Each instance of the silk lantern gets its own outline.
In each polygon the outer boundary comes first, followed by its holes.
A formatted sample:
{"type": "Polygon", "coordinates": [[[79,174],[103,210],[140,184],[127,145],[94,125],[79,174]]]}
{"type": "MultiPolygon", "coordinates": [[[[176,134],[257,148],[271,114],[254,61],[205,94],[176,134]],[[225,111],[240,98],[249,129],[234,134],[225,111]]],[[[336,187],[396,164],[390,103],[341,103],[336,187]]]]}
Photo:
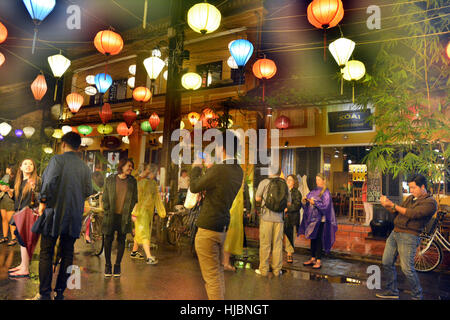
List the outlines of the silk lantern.
{"type": "Polygon", "coordinates": [[[124,122],[123,122],[119,124],[117,128],[117,133],[122,136],[128,136],[132,134],[133,132],[133,127],[128,128],[126,123],[124,122]]]}
{"type": "Polygon", "coordinates": [[[103,94],[106,93],[111,86],[113,81],[111,76],[108,74],[104,73],[100,73],[95,76],[95,84],[99,92],[103,94]]]}
{"type": "Polygon", "coordinates": [[[109,30],[105,30],[98,32],[94,40],[94,44],[97,50],[101,53],[107,56],[112,55],[116,55],[120,53],[123,48],[124,43],[122,37],[117,33],[113,31],[109,30]]]}
{"type": "Polygon", "coordinates": [[[157,131],[156,130],[160,122],[160,120],[159,116],[155,113],[154,113],[150,116],[149,121],[149,122],[153,131],[157,131]]]}
{"type": "Polygon", "coordinates": [[[38,75],[31,85],[31,89],[34,96],[35,100],[40,101],[42,100],[47,91],[47,86],[45,78],[43,74],[39,74],[41,75],[38,75]]]}
{"type": "Polygon", "coordinates": [[[24,129],[23,127],[23,131],[25,135],[25,136],[28,140],[30,138],[34,135],[35,131],[35,128],[33,127],[25,127],[24,129]]]}
{"type": "Polygon", "coordinates": [[[113,128],[112,126],[108,124],[104,125],[105,124],[99,124],[101,125],[97,126],[97,131],[101,134],[103,135],[112,133],[113,132],[113,128]]]}
{"type": "Polygon", "coordinates": [[[72,93],[68,95],[67,94],[66,101],[69,109],[72,113],[73,114],[77,113],[80,109],[84,101],[84,97],[77,93],[72,93]]]}
{"type": "Polygon", "coordinates": [[[23,0],[23,2],[34,23],[36,27],[35,29],[32,47],[32,55],[35,51],[35,45],[36,43],[38,30],[37,27],[53,10],[56,4],[56,0],[23,0]]]}
{"type": "Polygon", "coordinates": [[[188,24],[195,32],[203,34],[211,33],[218,29],[220,25],[221,19],[221,14],[219,10],[214,6],[210,4],[205,1],[205,3],[199,3],[190,8],[187,15],[188,24]]]}
{"type": "Polygon", "coordinates": [[[90,86],[89,86],[85,88],[85,94],[89,96],[93,96],[97,94],[97,90],[96,87],[90,86]]]}
{"type": "Polygon", "coordinates": [[[0,43],[3,43],[6,39],[8,35],[8,31],[6,27],[5,27],[3,23],[0,22],[0,43]]]}
{"type": "Polygon", "coordinates": [[[195,90],[199,89],[202,85],[202,78],[199,74],[191,72],[190,72],[183,75],[181,81],[182,81],[182,85],[185,89],[190,90],[195,90]]]}
{"type": "Polygon", "coordinates": [[[145,132],[152,132],[152,128],[149,122],[150,121],[143,121],[141,124],[141,129],[145,132]]]}
{"type": "Polygon", "coordinates": [[[263,80],[263,103],[265,100],[265,84],[264,80],[272,78],[276,73],[277,72],[277,68],[275,62],[269,59],[263,58],[265,59],[259,59],[254,63],[253,68],[253,72],[256,77],[263,80]]]}
{"type": "Polygon", "coordinates": [[[346,65],[341,71],[343,78],[348,81],[352,81],[352,100],[354,103],[354,91],[355,81],[359,80],[364,76],[366,71],[365,67],[363,63],[357,60],[349,60],[346,65]]]}
{"type": "Polygon", "coordinates": [[[227,65],[232,69],[237,69],[239,68],[236,62],[233,57],[234,56],[230,56],[227,61],[227,65]]]}
{"type": "Polygon", "coordinates": [[[92,133],[93,129],[91,126],[85,125],[81,125],[77,127],[78,132],[83,135],[86,136],[92,133]]]}
{"type": "Polygon", "coordinates": [[[134,64],[132,65],[130,65],[128,71],[129,69],[129,73],[134,76],[136,75],[136,65],[134,64]]]}
{"type": "Polygon", "coordinates": [[[200,117],[200,116],[201,115],[196,112],[192,112],[188,114],[188,119],[192,126],[196,126],[194,125],[199,121],[200,117]]]}
{"type": "Polygon", "coordinates": [[[24,132],[20,129],[16,129],[15,132],[16,137],[20,138],[21,137],[23,136],[24,132]]]}
{"type": "Polygon", "coordinates": [[[127,81],[127,85],[131,88],[133,89],[135,86],[135,77],[130,77],[127,81]]]}
{"type": "Polygon", "coordinates": [[[165,65],[164,61],[157,57],[152,56],[144,60],[144,66],[150,79],[153,81],[157,78],[164,67],[165,65]]]}
{"type": "Polygon", "coordinates": [[[232,43],[229,50],[234,59],[236,63],[240,68],[244,67],[252,55],[254,50],[254,48],[251,42],[247,40],[243,39],[239,39],[232,42],[232,43]]]}
{"type": "Polygon", "coordinates": [[[288,117],[281,115],[283,116],[278,117],[275,121],[275,125],[277,129],[279,129],[283,130],[289,128],[290,124],[290,119],[288,117]]]}
{"type": "Polygon", "coordinates": [[[93,75],[88,75],[86,78],[86,82],[91,85],[95,85],[96,84],[95,81],[95,76],[93,75]]]}
{"type": "Polygon", "coordinates": [[[136,120],[137,116],[136,112],[135,112],[131,110],[127,110],[123,115],[124,120],[127,125],[128,128],[130,128],[136,120]]]}
{"type": "Polygon", "coordinates": [[[65,125],[60,129],[62,130],[64,134],[66,134],[73,131],[72,127],[67,125],[65,125]]]}
{"type": "Polygon", "coordinates": [[[56,78],[60,78],[67,70],[70,66],[71,65],[71,61],[62,55],[58,54],[48,57],[48,62],[52,71],[53,74],[56,78]]]}
{"type": "Polygon", "coordinates": [[[5,56],[0,52],[0,67],[4,64],[5,60],[5,56]]]}
{"type": "Polygon", "coordinates": [[[112,118],[112,111],[111,107],[109,103],[105,103],[102,107],[101,112],[100,110],[99,115],[103,124],[105,124],[111,120],[112,118]]]}
{"type": "Polygon", "coordinates": [[[61,139],[64,135],[63,131],[60,129],[55,129],[53,133],[52,137],[56,139],[61,139]]]}
{"type": "MultiPolygon", "coordinates": [[[[355,43],[351,40],[342,37],[329,44],[329,49],[338,66],[342,69],[346,64],[350,58],[353,52],[355,47],[355,43]]],[[[343,94],[343,79],[341,75],[341,94],[343,94]]]]}
{"type": "Polygon", "coordinates": [[[4,122],[0,124],[0,134],[4,137],[5,137],[9,134],[12,129],[11,125],[7,124],[9,123],[4,122]]]}
{"type": "Polygon", "coordinates": [[[133,97],[136,101],[141,102],[148,102],[152,96],[150,89],[149,89],[145,87],[138,87],[133,90],[133,97]]]}

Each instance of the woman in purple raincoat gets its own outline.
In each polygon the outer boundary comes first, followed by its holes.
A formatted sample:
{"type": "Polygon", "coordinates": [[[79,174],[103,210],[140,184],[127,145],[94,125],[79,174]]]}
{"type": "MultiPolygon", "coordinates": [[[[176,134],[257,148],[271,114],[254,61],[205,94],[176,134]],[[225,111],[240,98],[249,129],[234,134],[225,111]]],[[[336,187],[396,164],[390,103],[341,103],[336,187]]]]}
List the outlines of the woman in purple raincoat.
{"type": "Polygon", "coordinates": [[[328,253],[335,242],[335,234],[337,230],[337,224],[331,194],[326,185],[326,177],[320,172],[316,177],[316,182],[317,188],[310,192],[302,201],[302,206],[304,210],[304,214],[297,235],[304,234],[307,239],[311,239],[311,254],[312,258],[303,264],[306,266],[312,265],[315,270],[321,268],[321,261],[322,249],[328,253]]]}

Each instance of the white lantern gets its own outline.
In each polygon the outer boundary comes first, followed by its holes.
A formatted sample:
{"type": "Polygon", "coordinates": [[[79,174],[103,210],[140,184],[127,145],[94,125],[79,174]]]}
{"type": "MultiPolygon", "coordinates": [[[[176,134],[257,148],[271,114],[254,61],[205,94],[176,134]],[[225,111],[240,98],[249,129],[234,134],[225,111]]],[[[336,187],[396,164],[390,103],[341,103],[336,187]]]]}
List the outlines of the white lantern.
{"type": "Polygon", "coordinates": [[[136,65],[134,64],[135,65],[130,65],[129,68],[129,72],[131,75],[135,75],[136,73],[136,65]]]}
{"type": "Polygon", "coordinates": [[[25,127],[24,129],[23,127],[23,131],[25,135],[25,136],[28,140],[30,138],[34,135],[35,131],[35,128],[31,127],[25,127]]]}
{"type": "Polygon", "coordinates": [[[53,149],[50,147],[44,147],[43,149],[46,154],[52,154],[53,153],[53,149]]]}
{"type": "Polygon", "coordinates": [[[200,88],[202,84],[202,78],[199,74],[190,72],[191,73],[187,73],[182,76],[182,85],[185,89],[190,90],[196,90],[200,88]]]}
{"type": "Polygon", "coordinates": [[[95,85],[95,76],[93,75],[88,75],[86,78],[86,82],[91,85],[95,85]]]}
{"type": "Polygon", "coordinates": [[[157,47],[153,49],[152,52],[152,56],[160,58],[162,55],[162,54],[159,48],[157,47]]]}
{"type": "Polygon", "coordinates": [[[67,70],[71,64],[71,61],[62,55],[58,54],[48,57],[48,62],[53,73],[56,78],[60,78],[67,70]]]}
{"type": "Polygon", "coordinates": [[[122,142],[126,144],[130,144],[130,142],[128,136],[124,136],[122,139],[122,142]]]}
{"type": "Polygon", "coordinates": [[[228,66],[232,69],[237,69],[239,68],[234,58],[232,57],[234,56],[230,56],[227,61],[228,66]]]}
{"type": "Polygon", "coordinates": [[[232,43],[236,40],[231,40],[233,41],[230,41],[228,45],[228,49],[230,50],[232,43]]]}
{"type": "Polygon", "coordinates": [[[352,61],[348,61],[344,68],[342,70],[343,78],[348,81],[356,81],[362,78],[365,74],[366,70],[364,65],[362,62],[355,60],[350,60],[352,61]]]}
{"type": "Polygon", "coordinates": [[[353,52],[355,47],[355,43],[351,40],[342,37],[342,38],[336,40],[329,45],[329,50],[340,68],[343,68],[346,64],[350,58],[353,52]]]}
{"type": "Polygon", "coordinates": [[[163,144],[163,136],[161,135],[158,139],[159,143],[162,144],[163,144]]]}
{"type": "Polygon", "coordinates": [[[190,8],[187,15],[188,23],[189,25],[195,32],[204,34],[211,33],[218,29],[220,25],[221,19],[221,14],[219,10],[214,6],[210,4],[205,2],[206,3],[199,3],[190,8]]]}
{"type": "Polygon", "coordinates": [[[127,83],[130,88],[134,88],[135,86],[135,77],[130,77],[127,82],[127,83]]]}
{"type": "Polygon", "coordinates": [[[94,140],[91,138],[87,137],[83,137],[81,140],[81,145],[84,146],[89,146],[93,144],[94,140]]]}
{"type": "Polygon", "coordinates": [[[62,127],[62,130],[64,135],[68,133],[73,131],[72,127],[67,125],[66,125],[62,127]]]}
{"type": "Polygon", "coordinates": [[[85,88],[85,93],[89,96],[93,96],[97,94],[97,90],[96,87],[92,86],[89,86],[85,88]]]}
{"type": "Polygon", "coordinates": [[[7,136],[10,132],[12,128],[8,123],[4,122],[0,124],[0,135],[4,136],[3,137],[7,136]]]}
{"type": "Polygon", "coordinates": [[[163,78],[167,81],[168,75],[168,70],[165,70],[163,74],[163,78]]]}
{"type": "Polygon", "coordinates": [[[144,60],[144,65],[148,74],[148,75],[151,80],[155,80],[158,77],[165,65],[164,61],[157,57],[150,57],[144,60]]]}

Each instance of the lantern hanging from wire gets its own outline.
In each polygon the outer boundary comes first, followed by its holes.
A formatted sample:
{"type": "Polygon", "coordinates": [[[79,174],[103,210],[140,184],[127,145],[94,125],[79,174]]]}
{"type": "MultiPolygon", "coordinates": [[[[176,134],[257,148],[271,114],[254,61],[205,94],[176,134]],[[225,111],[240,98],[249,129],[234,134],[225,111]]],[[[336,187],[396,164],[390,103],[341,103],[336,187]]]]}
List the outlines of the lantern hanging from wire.
{"type": "Polygon", "coordinates": [[[47,86],[45,78],[43,74],[39,74],[36,78],[31,85],[31,89],[34,96],[35,100],[39,101],[43,100],[42,99],[45,95],[47,91],[47,86]]]}
{"type": "Polygon", "coordinates": [[[355,94],[354,93],[355,81],[359,80],[365,75],[366,71],[365,67],[363,63],[357,60],[349,60],[346,65],[341,71],[343,78],[348,81],[352,81],[352,100],[354,104],[354,98],[355,94]]]}
{"type": "Polygon", "coordinates": [[[237,69],[239,68],[236,62],[233,57],[234,56],[230,56],[227,61],[227,65],[232,69],[237,69]]]}
{"type": "Polygon", "coordinates": [[[103,124],[105,124],[111,120],[112,118],[112,111],[111,107],[109,103],[105,103],[102,107],[100,113],[99,111],[99,115],[103,124]]]}
{"type": "Polygon", "coordinates": [[[263,58],[265,59],[260,59],[255,62],[253,66],[253,72],[255,76],[259,79],[263,80],[263,103],[265,100],[265,82],[264,80],[270,79],[276,74],[277,70],[277,68],[275,62],[269,59],[263,58]]]}
{"type": "Polygon", "coordinates": [[[127,84],[128,86],[133,89],[135,86],[135,77],[130,77],[129,79],[128,77],[127,84]]]}
{"type": "Polygon", "coordinates": [[[119,124],[117,128],[117,133],[122,136],[128,136],[132,134],[133,132],[133,127],[128,128],[127,124],[124,122],[123,122],[119,124]]]}
{"type": "Polygon", "coordinates": [[[96,87],[92,86],[89,86],[85,88],[85,94],[89,96],[93,96],[97,94],[98,91],[97,91],[96,87]]]}
{"type": "Polygon", "coordinates": [[[85,125],[81,125],[77,127],[78,132],[83,135],[86,136],[92,133],[93,129],[91,126],[85,125]]]}
{"type": "Polygon", "coordinates": [[[4,122],[0,124],[0,134],[4,137],[5,137],[9,134],[12,129],[11,125],[7,124],[9,123],[4,122]]]}
{"type": "Polygon", "coordinates": [[[95,85],[96,84],[95,81],[95,75],[88,75],[86,78],[86,82],[91,85],[95,85]]]}
{"type": "Polygon", "coordinates": [[[133,97],[136,101],[141,102],[147,102],[151,99],[152,95],[151,90],[146,87],[138,87],[133,90],[133,97]]]}
{"type": "Polygon", "coordinates": [[[113,81],[112,82],[112,77],[108,74],[104,73],[100,73],[95,76],[95,84],[99,92],[103,94],[106,93],[111,86],[113,81]]]}
{"type": "Polygon", "coordinates": [[[15,132],[16,137],[21,138],[24,134],[23,130],[19,129],[16,129],[15,132]]]}
{"type": "Polygon", "coordinates": [[[276,128],[281,130],[288,129],[290,125],[290,119],[287,117],[282,115],[275,120],[275,124],[276,128]]]}
{"type": "Polygon", "coordinates": [[[192,126],[196,126],[195,125],[199,120],[201,116],[196,112],[192,112],[188,114],[188,119],[192,126]]]}
{"type": "Polygon", "coordinates": [[[157,57],[152,56],[146,59],[145,59],[143,63],[149,77],[152,81],[156,80],[159,75],[164,67],[165,65],[164,61],[157,57]]]}
{"type": "Polygon", "coordinates": [[[73,113],[71,114],[76,114],[80,109],[83,104],[84,100],[83,96],[77,93],[69,93],[71,94],[67,95],[66,100],[69,110],[73,113]]]}
{"type": "Polygon", "coordinates": [[[38,31],[37,26],[41,24],[41,23],[53,10],[56,4],[56,0],[22,0],[35,25],[33,42],[32,47],[32,54],[34,54],[38,31]]]}
{"type": "Polygon", "coordinates": [[[117,33],[111,30],[104,30],[97,33],[94,39],[94,45],[99,52],[107,56],[119,54],[123,48],[124,43],[122,37],[117,33]]]}
{"type": "Polygon", "coordinates": [[[23,127],[23,131],[25,135],[25,136],[28,140],[30,138],[34,135],[35,131],[35,128],[33,127],[25,127],[24,129],[23,127]]]}
{"type": "Polygon", "coordinates": [[[231,54],[239,68],[243,68],[253,54],[254,48],[251,42],[247,40],[243,39],[239,39],[232,42],[229,50],[231,54]]]}
{"type": "Polygon", "coordinates": [[[8,35],[8,31],[6,27],[5,27],[3,23],[0,22],[0,43],[2,43],[6,40],[8,35]]]}
{"type": "Polygon", "coordinates": [[[105,135],[109,134],[113,132],[113,128],[112,126],[108,124],[104,125],[105,124],[99,124],[101,125],[97,126],[97,130],[100,134],[105,135]]]}
{"type": "Polygon", "coordinates": [[[187,16],[188,24],[192,30],[198,33],[204,34],[211,33],[215,31],[219,28],[221,20],[221,14],[219,10],[214,6],[210,4],[205,1],[204,3],[198,3],[189,9],[187,16]]]}
{"type": "MultiPolygon", "coordinates": [[[[346,64],[349,60],[354,50],[355,46],[355,42],[346,38],[342,37],[329,44],[329,49],[336,62],[340,68],[340,69],[344,68],[346,64]]],[[[341,96],[343,93],[343,79],[341,75],[341,96]]]]}
{"type": "Polygon", "coordinates": [[[159,117],[156,113],[153,113],[150,117],[148,121],[149,121],[150,125],[151,125],[152,131],[156,131],[157,128],[160,122],[160,118],[159,117]]]}
{"type": "Polygon", "coordinates": [[[128,110],[123,114],[123,118],[125,122],[126,123],[128,128],[130,128],[136,120],[137,116],[136,112],[132,111],[133,110],[128,110]]]}
{"type": "Polygon", "coordinates": [[[150,121],[143,121],[141,124],[141,129],[145,132],[152,132],[152,128],[149,122],[150,121]]]}
{"type": "Polygon", "coordinates": [[[64,134],[66,134],[73,131],[72,127],[67,125],[65,125],[60,129],[62,130],[64,134]]]}
{"type": "Polygon", "coordinates": [[[326,59],[326,30],[330,28],[335,27],[342,19],[344,15],[344,10],[343,5],[341,0],[313,0],[309,5],[307,9],[307,17],[309,22],[317,28],[324,30],[324,59],[326,59]]]}
{"type": "Polygon", "coordinates": [[[54,98],[54,101],[56,101],[57,90],[58,86],[58,81],[71,65],[71,61],[65,57],[60,53],[60,54],[55,55],[48,57],[48,62],[49,64],[53,74],[56,79],[54,98]]]}
{"type": "Polygon", "coordinates": [[[0,67],[4,64],[5,60],[6,60],[4,55],[0,52],[0,67]]]}

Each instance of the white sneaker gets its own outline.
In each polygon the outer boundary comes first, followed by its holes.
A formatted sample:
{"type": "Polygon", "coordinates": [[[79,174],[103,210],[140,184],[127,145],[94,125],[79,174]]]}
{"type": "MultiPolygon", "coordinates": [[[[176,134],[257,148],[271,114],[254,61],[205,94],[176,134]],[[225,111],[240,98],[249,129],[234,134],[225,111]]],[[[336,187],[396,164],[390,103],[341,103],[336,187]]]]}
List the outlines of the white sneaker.
{"type": "Polygon", "coordinates": [[[263,274],[258,268],[257,270],[256,268],[255,273],[262,276],[267,276],[267,274],[263,274]]]}

